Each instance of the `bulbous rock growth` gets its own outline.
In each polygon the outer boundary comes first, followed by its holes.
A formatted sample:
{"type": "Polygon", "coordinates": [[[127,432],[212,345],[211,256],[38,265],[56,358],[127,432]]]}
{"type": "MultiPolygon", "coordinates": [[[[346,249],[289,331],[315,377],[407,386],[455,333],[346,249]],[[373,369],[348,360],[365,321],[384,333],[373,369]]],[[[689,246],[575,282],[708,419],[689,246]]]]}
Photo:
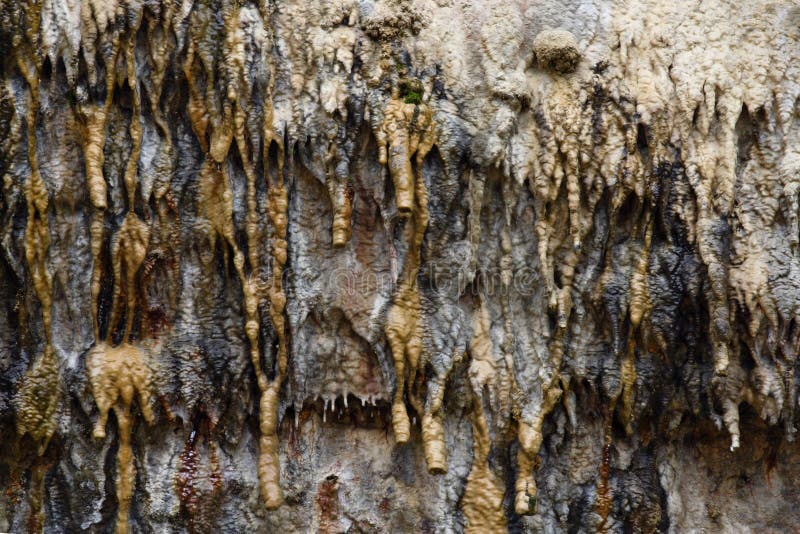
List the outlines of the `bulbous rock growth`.
{"type": "Polygon", "coordinates": [[[798,524],[797,365],[800,311],[800,142],[800,11],[792,3],[754,2],[732,17],[725,1],[689,6],[652,0],[541,2],[533,7],[496,0],[181,1],[26,0],[0,3],[0,306],[0,477],[0,530],[485,532],[746,530],[754,525],[783,532],[798,524]]]}

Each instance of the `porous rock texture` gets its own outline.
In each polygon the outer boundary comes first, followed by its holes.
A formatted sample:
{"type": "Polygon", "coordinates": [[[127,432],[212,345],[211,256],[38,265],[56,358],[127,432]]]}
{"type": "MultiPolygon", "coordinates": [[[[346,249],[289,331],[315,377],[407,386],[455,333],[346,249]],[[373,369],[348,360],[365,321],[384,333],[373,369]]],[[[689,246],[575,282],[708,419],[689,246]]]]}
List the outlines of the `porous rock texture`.
{"type": "Polygon", "coordinates": [[[0,530],[18,532],[516,532],[791,531],[800,525],[800,447],[793,439],[797,422],[800,291],[800,5],[792,1],[530,0],[0,0],[0,530]]]}

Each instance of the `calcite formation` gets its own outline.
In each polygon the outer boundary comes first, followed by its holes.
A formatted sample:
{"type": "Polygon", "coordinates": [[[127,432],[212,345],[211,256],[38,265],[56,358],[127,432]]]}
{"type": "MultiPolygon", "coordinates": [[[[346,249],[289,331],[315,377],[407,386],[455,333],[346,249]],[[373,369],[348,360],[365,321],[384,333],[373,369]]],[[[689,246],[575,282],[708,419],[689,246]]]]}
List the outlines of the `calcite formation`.
{"type": "Polygon", "coordinates": [[[119,446],[117,457],[116,496],[118,500],[116,527],[116,532],[128,532],[129,518],[128,514],[135,487],[136,473],[131,442],[132,424],[131,406],[135,397],[138,401],[143,418],[150,424],[153,420],[153,413],[150,403],[151,374],[150,365],[145,351],[126,342],[116,347],[110,347],[101,342],[93,347],[87,357],[87,371],[93,395],[99,411],[99,415],[92,435],[98,439],[106,439],[106,428],[109,411],[113,408],[117,421],[119,446]]]}
{"type": "Polygon", "coordinates": [[[0,486],[0,531],[235,532],[514,532],[793,531],[800,522],[800,453],[796,437],[800,334],[800,8],[792,2],[545,0],[530,2],[490,0],[0,0],[0,486]]]}

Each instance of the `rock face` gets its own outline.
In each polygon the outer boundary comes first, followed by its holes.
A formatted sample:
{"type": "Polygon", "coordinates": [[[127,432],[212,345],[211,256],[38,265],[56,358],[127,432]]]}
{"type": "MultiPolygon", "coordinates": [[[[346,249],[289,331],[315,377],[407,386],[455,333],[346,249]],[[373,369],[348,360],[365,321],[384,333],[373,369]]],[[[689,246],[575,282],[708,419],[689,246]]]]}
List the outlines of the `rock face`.
{"type": "Polygon", "coordinates": [[[800,525],[800,447],[795,442],[800,339],[800,8],[792,2],[549,0],[0,0],[0,488],[0,530],[18,532],[518,532],[789,531],[800,525]]]}

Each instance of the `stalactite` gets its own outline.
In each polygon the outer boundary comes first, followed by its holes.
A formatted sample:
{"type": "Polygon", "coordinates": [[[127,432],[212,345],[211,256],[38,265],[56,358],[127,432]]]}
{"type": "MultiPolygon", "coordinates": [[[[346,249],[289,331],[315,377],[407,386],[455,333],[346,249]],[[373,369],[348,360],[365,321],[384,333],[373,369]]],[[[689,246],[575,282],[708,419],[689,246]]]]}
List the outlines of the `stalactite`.
{"type": "Polygon", "coordinates": [[[283,494],[280,487],[277,426],[278,422],[278,398],[282,384],[285,378],[288,361],[288,343],[284,313],[286,302],[286,296],[282,286],[283,268],[286,262],[286,248],[288,197],[288,193],[285,183],[270,184],[268,213],[273,227],[272,242],[272,257],[273,261],[272,280],[269,289],[269,316],[278,337],[278,349],[275,378],[262,392],[260,407],[261,447],[261,456],[259,462],[259,478],[261,486],[262,497],[268,509],[275,509],[283,503],[283,494]]]}
{"type": "Polygon", "coordinates": [[[248,250],[249,276],[241,273],[244,297],[245,331],[249,341],[251,358],[260,390],[265,389],[265,379],[260,363],[259,332],[259,315],[258,308],[262,295],[258,240],[259,232],[257,215],[256,178],[251,148],[246,135],[246,106],[251,97],[249,87],[243,80],[246,75],[244,71],[243,44],[241,39],[239,24],[239,9],[234,9],[228,16],[225,41],[226,53],[229,59],[229,84],[226,96],[234,108],[234,137],[246,178],[246,213],[245,226],[248,250]]]}
{"type": "Polygon", "coordinates": [[[334,247],[344,247],[351,237],[352,195],[352,177],[350,173],[350,157],[347,147],[352,138],[352,131],[348,136],[348,110],[345,104],[346,94],[344,79],[351,74],[353,66],[353,49],[355,42],[355,35],[350,25],[356,21],[348,20],[348,26],[340,26],[332,30],[322,46],[324,66],[328,74],[320,89],[320,101],[328,117],[324,130],[327,146],[325,157],[326,183],[333,212],[332,227],[332,243],[334,247]]]}
{"type": "Polygon", "coordinates": [[[60,375],[55,349],[52,344],[52,277],[48,267],[50,242],[49,207],[48,191],[40,173],[37,151],[36,132],[37,116],[39,109],[39,98],[40,68],[35,57],[28,48],[35,43],[40,13],[28,12],[33,19],[28,29],[27,44],[18,43],[17,66],[27,84],[29,94],[26,107],[27,157],[30,173],[23,190],[27,209],[27,218],[24,234],[24,256],[31,278],[34,291],[40,303],[44,330],[45,347],[25,374],[15,399],[17,414],[17,433],[21,436],[27,433],[37,441],[39,455],[43,454],[56,428],[56,412],[61,392],[60,375]]]}
{"type": "Polygon", "coordinates": [[[472,533],[503,533],[507,532],[506,518],[503,512],[503,490],[488,466],[487,458],[489,450],[489,437],[483,410],[479,405],[481,401],[479,396],[475,401],[473,420],[473,433],[474,451],[473,462],[462,499],[462,509],[467,521],[465,532],[472,533]]]}
{"type": "Polygon", "coordinates": [[[136,284],[136,277],[145,259],[150,235],[150,229],[133,211],[129,211],[120,228],[112,239],[111,252],[114,280],[114,285],[109,324],[106,341],[111,342],[121,306],[120,297],[124,286],[126,299],[125,310],[125,325],[122,343],[128,343],[131,334],[137,297],[136,284]]]}
{"type": "Polygon", "coordinates": [[[471,357],[469,373],[472,396],[473,459],[461,502],[462,510],[467,522],[465,532],[476,533],[488,532],[497,533],[507,533],[507,524],[503,508],[503,489],[488,464],[488,457],[491,443],[483,406],[484,400],[482,392],[497,379],[497,371],[492,352],[492,345],[488,330],[488,317],[486,308],[482,304],[474,318],[474,331],[469,350],[471,357]]]}
{"type": "Polygon", "coordinates": [[[118,503],[116,531],[120,533],[128,532],[128,512],[135,488],[136,472],[131,444],[131,436],[133,421],[131,407],[135,397],[138,401],[142,415],[147,423],[152,424],[154,417],[150,403],[152,376],[150,357],[146,348],[125,343],[115,347],[100,342],[93,347],[87,357],[87,369],[93,393],[99,412],[99,416],[93,432],[95,438],[103,440],[106,436],[106,424],[109,410],[113,409],[116,415],[119,441],[117,464],[116,490],[118,503]]]}
{"type": "Polygon", "coordinates": [[[627,350],[622,358],[620,365],[620,390],[619,399],[621,402],[620,408],[621,412],[621,419],[627,433],[632,435],[632,426],[631,428],[635,389],[636,372],[635,365],[635,342],[631,339],[629,339],[627,350]]]}
{"type": "Polygon", "coordinates": [[[336,247],[342,247],[349,241],[351,234],[351,218],[352,212],[351,197],[352,193],[348,190],[350,186],[347,176],[340,176],[346,173],[349,162],[339,143],[341,127],[337,124],[335,129],[331,128],[332,137],[329,142],[325,157],[327,177],[326,178],[328,191],[333,209],[332,232],[332,244],[336,247]]]}
{"type": "MultiPolygon", "coordinates": [[[[383,123],[376,134],[379,144],[379,159],[384,166],[388,164],[395,187],[395,200],[399,211],[409,217],[406,223],[406,235],[409,241],[408,252],[384,329],[392,351],[397,379],[397,388],[392,406],[392,418],[396,442],[406,443],[410,436],[410,424],[404,398],[407,384],[412,384],[422,357],[422,325],[420,321],[420,297],[417,280],[421,258],[421,247],[428,221],[428,193],[421,174],[422,161],[435,143],[435,130],[433,126],[431,112],[427,105],[405,104],[396,93],[386,106],[383,123]],[[411,158],[416,154],[416,176],[411,166],[411,158]]],[[[431,439],[439,433],[433,432],[431,439]]]]}
{"type": "MultiPolygon", "coordinates": [[[[86,102],[82,99],[77,102],[77,115],[82,125],[82,144],[84,153],[86,180],[90,203],[94,208],[91,216],[90,229],[91,250],[93,259],[91,292],[92,296],[92,315],[95,340],[100,341],[98,310],[103,271],[101,263],[102,246],[104,241],[105,211],[108,205],[107,196],[107,185],[104,175],[104,148],[106,140],[106,122],[114,101],[114,92],[116,85],[116,66],[120,48],[121,30],[111,31],[110,44],[104,52],[106,74],[105,83],[105,100],[102,104],[86,102]]],[[[89,82],[92,86],[96,83],[95,42],[98,37],[105,38],[107,25],[115,7],[111,2],[107,4],[87,2],[82,4],[82,23],[88,30],[82,41],[84,49],[84,57],[87,63],[89,82]]],[[[128,47],[132,56],[132,45],[128,47]]],[[[129,76],[133,67],[129,67],[129,76]]]]}
{"type": "Polygon", "coordinates": [[[642,318],[649,315],[649,310],[650,306],[647,285],[647,274],[649,266],[650,251],[652,239],[653,227],[653,222],[651,219],[647,225],[643,246],[639,259],[633,272],[630,284],[630,300],[629,309],[631,326],[634,330],[640,325],[642,318]]]}
{"type": "Polygon", "coordinates": [[[51,342],[52,279],[47,266],[47,257],[50,241],[48,214],[48,191],[39,171],[36,137],[36,117],[39,105],[38,88],[39,81],[38,68],[27,63],[25,59],[20,58],[17,65],[28,83],[30,94],[27,117],[28,162],[31,169],[25,192],[28,218],[25,230],[25,258],[31,272],[33,287],[42,306],[42,316],[47,344],[51,342]]]}
{"type": "Polygon", "coordinates": [[[649,215],[649,211],[645,208],[646,229],[642,249],[631,276],[629,292],[629,309],[630,325],[626,350],[620,362],[620,384],[618,397],[620,401],[621,419],[628,434],[632,433],[631,425],[634,399],[636,374],[635,363],[636,342],[634,337],[643,317],[648,316],[650,305],[647,290],[647,273],[649,266],[649,262],[653,228],[653,220],[649,215]]]}
{"type": "MultiPolygon", "coordinates": [[[[127,195],[128,209],[133,209],[138,181],[137,173],[142,140],[141,113],[141,99],[138,80],[136,74],[136,67],[134,49],[134,37],[132,37],[126,48],[127,81],[132,95],[133,113],[129,129],[132,145],[131,151],[125,171],[124,178],[124,184],[127,195]]],[[[134,36],[138,28],[138,22],[131,30],[134,36]]]]}
{"type": "Polygon", "coordinates": [[[21,436],[27,433],[38,443],[38,455],[44,453],[56,428],[56,413],[61,392],[61,386],[57,359],[53,347],[48,344],[44,350],[24,376],[22,383],[17,393],[15,401],[17,413],[17,433],[21,436]]]}
{"type": "MultiPolygon", "coordinates": [[[[279,184],[269,183],[269,144],[278,140],[271,126],[271,104],[265,101],[263,138],[264,148],[263,166],[268,188],[268,203],[267,210],[272,231],[271,246],[271,279],[266,286],[266,296],[269,301],[269,317],[278,339],[275,377],[270,383],[261,368],[259,341],[259,305],[264,293],[258,250],[258,230],[255,170],[251,147],[246,135],[246,108],[251,98],[251,90],[246,81],[247,76],[241,30],[240,7],[236,5],[224,15],[226,72],[227,89],[221,119],[208,113],[216,106],[203,104],[198,89],[194,89],[189,101],[193,126],[203,149],[206,129],[211,125],[207,162],[210,167],[217,169],[217,179],[206,184],[210,187],[202,203],[223,201],[225,207],[222,215],[212,206],[206,213],[213,230],[223,236],[234,252],[234,264],[242,284],[244,296],[245,333],[250,343],[250,355],[261,396],[259,406],[260,431],[258,472],[262,499],[268,509],[275,509],[283,503],[278,452],[279,397],[288,362],[288,343],[284,313],[286,296],[282,286],[283,268],[287,260],[288,190],[284,182],[281,157],[278,170],[279,184]],[[231,190],[221,164],[227,159],[228,149],[235,139],[245,173],[247,186],[245,227],[248,247],[249,276],[245,271],[244,258],[235,242],[231,190]]],[[[192,76],[193,46],[191,42],[184,69],[188,78],[192,76]]],[[[206,67],[207,95],[212,95],[213,73],[206,67]]]]}
{"type": "MultiPolygon", "coordinates": [[[[127,81],[133,96],[133,113],[129,127],[132,145],[125,170],[123,182],[127,200],[127,213],[117,233],[112,237],[111,252],[114,286],[106,342],[111,344],[119,312],[120,305],[119,300],[124,287],[126,298],[125,315],[126,319],[122,343],[127,345],[132,331],[137,294],[135,283],[137,276],[146,256],[150,237],[150,227],[137,216],[134,209],[138,182],[137,178],[142,137],[141,116],[141,101],[135,63],[134,47],[136,30],[142,19],[138,17],[131,31],[132,35],[126,49],[127,81]],[[123,265],[125,273],[124,280],[122,275],[123,265]]],[[[103,179],[101,174],[96,180],[103,179]]]]}
{"type": "Polygon", "coordinates": [[[100,259],[102,250],[104,227],[104,213],[107,206],[107,188],[103,173],[103,149],[105,133],[105,118],[111,105],[110,90],[114,81],[110,81],[108,102],[103,106],[87,106],[88,109],[83,110],[85,125],[87,131],[84,137],[84,156],[86,163],[87,189],[89,189],[90,201],[94,209],[90,226],[90,235],[93,260],[93,270],[91,291],[92,295],[92,316],[95,339],[100,339],[98,315],[98,301],[101,285],[101,272],[100,259]]]}
{"type": "Polygon", "coordinates": [[[531,416],[523,418],[519,423],[518,437],[519,443],[519,451],[517,455],[517,463],[518,473],[515,485],[515,510],[519,515],[524,515],[536,513],[536,506],[537,486],[532,471],[543,440],[542,427],[545,418],[560,399],[563,392],[559,384],[554,384],[543,392],[542,406],[531,416]]]}

